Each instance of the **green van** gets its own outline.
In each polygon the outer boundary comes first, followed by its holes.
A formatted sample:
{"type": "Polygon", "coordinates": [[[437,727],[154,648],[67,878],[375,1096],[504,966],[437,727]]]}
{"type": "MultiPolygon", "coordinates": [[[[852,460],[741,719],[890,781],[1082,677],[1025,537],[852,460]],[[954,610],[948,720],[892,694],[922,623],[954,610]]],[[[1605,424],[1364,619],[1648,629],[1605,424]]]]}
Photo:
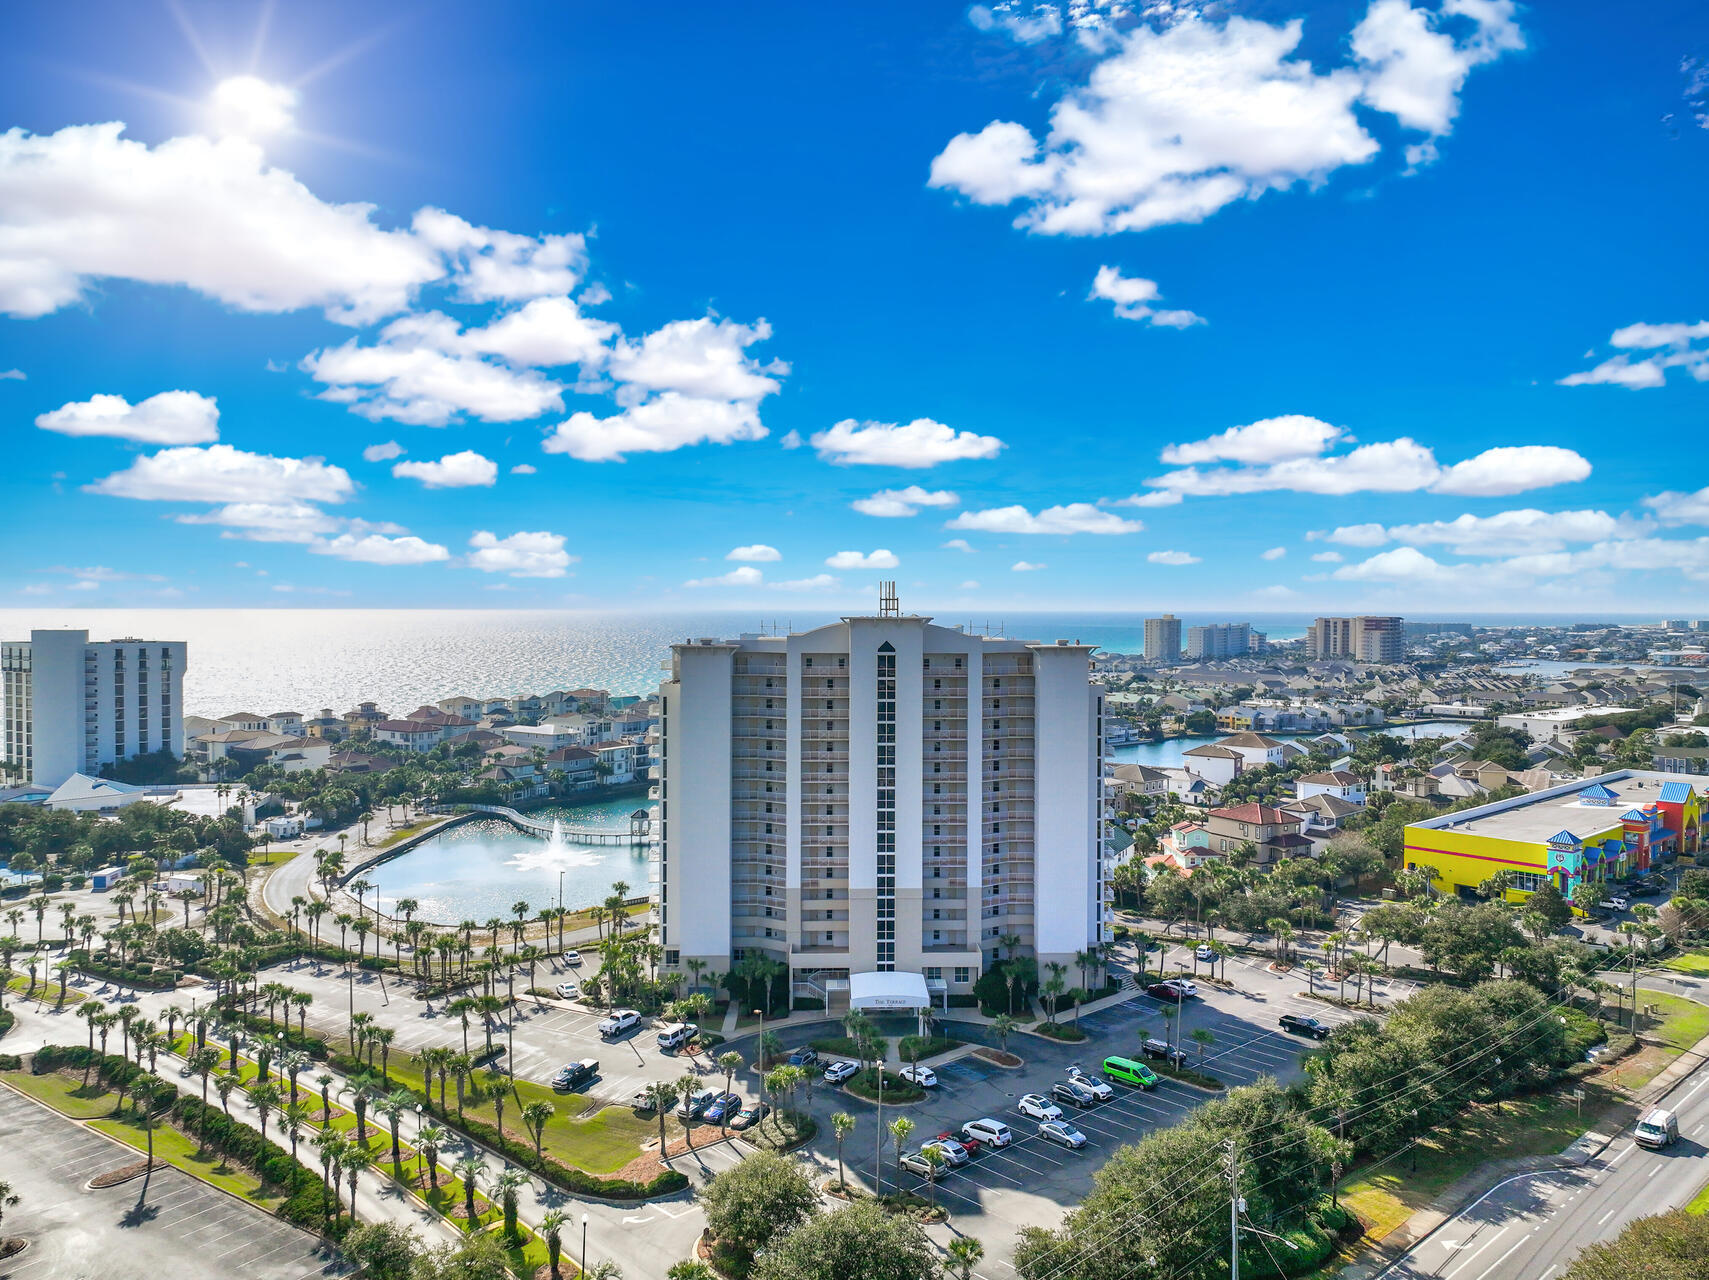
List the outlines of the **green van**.
{"type": "Polygon", "coordinates": [[[1103,1060],[1102,1071],[1107,1079],[1150,1090],[1154,1089],[1159,1081],[1158,1076],[1146,1065],[1134,1060],[1118,1056],[1111,1056],[1103,1060]]]}

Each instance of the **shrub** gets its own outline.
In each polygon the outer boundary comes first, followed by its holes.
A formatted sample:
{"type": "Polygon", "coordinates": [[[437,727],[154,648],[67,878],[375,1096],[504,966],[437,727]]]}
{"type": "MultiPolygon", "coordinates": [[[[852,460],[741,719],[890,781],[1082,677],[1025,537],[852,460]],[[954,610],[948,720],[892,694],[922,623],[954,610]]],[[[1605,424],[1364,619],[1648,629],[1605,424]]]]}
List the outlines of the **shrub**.
{"type": "Polygon", "coordinates": [[[20,1056],[15,1054],[0,1054],[0,1071],[15,1071],[22,1069],[22,1060],[20,1056]]]}
{"type": "Polygon", "coordinates": [[[1054,1023],[1045,1021],[1035,1023],[1030,1030],[1044,1037],[1063,1042],[1077,1043],[1088,1039],[1085,1032],[1071,1023],[1054,1023]]]}

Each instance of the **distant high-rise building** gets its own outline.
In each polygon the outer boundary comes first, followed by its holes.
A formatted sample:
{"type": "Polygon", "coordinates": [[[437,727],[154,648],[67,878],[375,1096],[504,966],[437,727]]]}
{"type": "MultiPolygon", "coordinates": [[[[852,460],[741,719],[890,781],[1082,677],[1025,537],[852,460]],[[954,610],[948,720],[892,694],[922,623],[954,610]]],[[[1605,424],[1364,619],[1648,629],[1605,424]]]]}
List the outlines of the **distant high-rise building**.
{"type": "Polygon", "coordinates": [[[57,787],[75,773],[96,774],[102,767],[141,754],[162,751],[183,755],[182,678],[186,663],[186,643],[125,639],[90,643],[87,631],[38,630],[26,641],[0,642],[0,740],[6,771],[43,786],[57,787]]]}
{"type": "Polygon", "coordinates": [[[1181,655],[1182,628],[1180,620],[1170,613],[1157,618],[1147,618],[1144,622],[1144,658],[1150,662],[1165,664],[1178,662],[1181,655]]]}
{"type": "Polygon", "coordinates": [[[1403,619],[1398,617],[1359,616],[1355,617],[1318,617],[1306,635],[1307,650],[1312,657],[1320,659],[1343,657],[1374,664],[1394,663],[1402,660],[1405,652],[1403,619]]]}
{"type": "Polygon", "coordinates": [[[1190,659],[1219,659],[1247,654],[1252,651],[1252,633],[1248,623],[1195,625],[1187,629],[1186,656],[1190,659]]]}
{"type": "Polygon", "coordinates": [[[720,973],[748,954],[777,959],[804,993],[838,989],[856,971],[921,973],[933,989],[965,995],[1011,934],[1038,964],[1063,963],[1109,937],[1107,864],[1100,846],[1103,690],[1091,682],[1090,647],[985,637],[898,612],[891,594],[878,615],[855,616],[803,633],[692,640],[673,646],[660,712],[660,854],[656,866],[655,921],[667,968],[698,959],[720,973]]]}

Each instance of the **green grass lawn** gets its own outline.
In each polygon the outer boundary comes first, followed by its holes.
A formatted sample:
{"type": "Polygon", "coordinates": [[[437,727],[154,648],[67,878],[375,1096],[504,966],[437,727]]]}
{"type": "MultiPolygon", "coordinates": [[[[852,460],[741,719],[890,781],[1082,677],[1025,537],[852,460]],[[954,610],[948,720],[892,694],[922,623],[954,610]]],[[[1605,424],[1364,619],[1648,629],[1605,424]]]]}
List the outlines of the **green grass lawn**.
{"type": "Polygon", "coordinates": [[[1685,1208],[1688,1213],[1700,1215],[1709,1212],[1709,1185],[1705,1185],[1693,1198],[1685,1208]]]}
{"type": "Polygon", "coordinates": [[[1593,1081],[1586,1081],[1582,1118],[1568,1085],[1553,1092],[1469,1109],[1458,1118],[1453,1129],[1438,1130],[1418,1143],[1415,1173],[1410,1152],[1393,1157],[1367,1174],[1356,1170],[1341,1184],[1341,1204],[1361,1217],[1370,1241],[1382,1239],[1456,1180],[1488,1161],[1558,1153],[1590,1127],[1596,1117],[1619,1101],[1610,1089],[1593,1081]]]}
{"type": "Polygon", "coordinates": [[[1645,1085],[1688,1049],[1709,1034],[1709,1007],[1677,995],[1639,989],[1639,1032],[1647,1040],[1661,1042],[1647,1044],[1608,1069],[1605,1078],[1623,1088],[1634,1089],[1645,1085]],[[1645,1011],[1653,1006],[1657,1011],[1653,1016],[1645,1011]]]}
{"type": "MultiPolygon", "coordinates": [[[[239,1166],[221,1164],[219,1157],[211,1151],[198,1153],[196,1142],[170,1126],[157,1124],[154,1130],[154,1152],[156,1160],[163,1160],[199,1179],[269,1211],[276,1209],[284,1198],[257,1181],[253,1174],[239,1166]]],[[[147,1151],[148,1138],[128,1112],[125,1118],[92,1120],[90,1127],[119,1140],[141,1151],[147,1151]]]]}
{"type": "Polygon", "coordinates": [[[111,1115],[118,1101],[118,1096],[92,1081],[87,1088],[81,1086],[79,1078],[70,1078],[54,1073],[35,1075],[23,1071],[5,1072],[0,1078],[31,1097],[74,1119],[84,1120],[111,1115]]]}
{"type": "Polygon", "coordinates": [[[1709,974],[1709,952],[1689,951],[1672,957],[1662,962],[1662,967],[1687,974],[1709,974]]]}

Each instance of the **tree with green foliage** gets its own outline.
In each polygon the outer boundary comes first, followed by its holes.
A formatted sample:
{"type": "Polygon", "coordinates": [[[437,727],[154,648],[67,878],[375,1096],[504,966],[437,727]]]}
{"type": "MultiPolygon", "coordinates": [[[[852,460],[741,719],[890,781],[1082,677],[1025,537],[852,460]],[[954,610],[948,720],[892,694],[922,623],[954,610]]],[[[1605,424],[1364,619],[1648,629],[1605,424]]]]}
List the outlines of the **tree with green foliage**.
{"type": "Polygon", "coordinates": [[[1633,1219],[1613,1239],[1591,1244],[1568,1266],[1561,1280],[1628,1280],[1638,1276],[1645,1280],[1702,1280],[1709,1271],[1709,1217],[1677,1209],[1667,1213],[1633,1219]]]}
{"type": "Polygon", "coordinates": [[[813,1217],[772,1244],[753,1272],[753,1280],[844,1280],[857,1276],[862,1280],[937,1280],[940,1271],[938,1252],[918,1225],[906,1216],[892,1214],[871,1201],[865,1201],[813,1217]]]}
{"type": "Polygon", "coordinates": [[[351,1229],[342,1242],[342,1250],[360,1269],[366,1280],[410,1280],[422,1251],[414,1232],[407,1227],[387,1222],[363,1223],[351,1229]]]}
{"type": "Polygon", "coordinates": [[[794,1159],[761,1150],[715,1176],[702,1191],[701,1199],[709,1226],[720,1247],[733,1253],[745,1264],[750,1264],[758,1251],[811,1216],[819,1200],[806,1173],[794,1159]]]}

